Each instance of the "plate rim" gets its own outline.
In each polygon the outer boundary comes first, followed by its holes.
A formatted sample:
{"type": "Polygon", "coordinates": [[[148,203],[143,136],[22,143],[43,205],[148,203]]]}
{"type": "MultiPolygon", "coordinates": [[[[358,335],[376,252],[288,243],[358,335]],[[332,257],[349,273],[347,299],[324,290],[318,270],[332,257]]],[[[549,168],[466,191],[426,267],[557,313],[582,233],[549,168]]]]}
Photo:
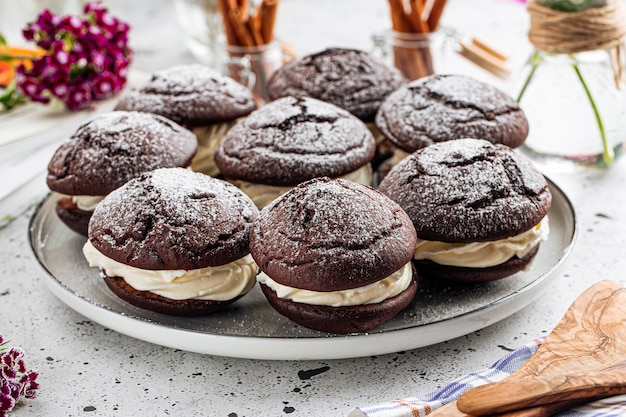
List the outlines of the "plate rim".
{"type": "Polygon", "coordinates": [[[392,353],[420,348],[456,338],[486,327],[512,315],[528,305],[541,294],[541,290],[551,284],[556,272],[570,255],[578,238],[578,219],[571,201],[565,192],[546,176],[549,187],[558,193],[564,204],[564,208],[571,216],[572,229],[568,231],[569,241],[562,250],[558,259],[540,276],[510,294],[470,312],[412,327],[372,333],[364,333],[323,337],[277,337],[226,335],[179,328],[157,323],[114,310],[73,291],[51,273],[41,261],[34,246],[34,224],[40,210],[52,193],[47,194],[35,208],[28,224],[28,243],[38,266],[44,274],[49,290],[71,309],[101,325],[131,337],[157,345],[203,354],[246,359],[273,360],[323,360],[355,358],[392,353]],[[285,347],[292,345],[292,349],[275,349],[276,342],[285,347]],[[443,328],[448,331],[430,331],[443,328]]]}

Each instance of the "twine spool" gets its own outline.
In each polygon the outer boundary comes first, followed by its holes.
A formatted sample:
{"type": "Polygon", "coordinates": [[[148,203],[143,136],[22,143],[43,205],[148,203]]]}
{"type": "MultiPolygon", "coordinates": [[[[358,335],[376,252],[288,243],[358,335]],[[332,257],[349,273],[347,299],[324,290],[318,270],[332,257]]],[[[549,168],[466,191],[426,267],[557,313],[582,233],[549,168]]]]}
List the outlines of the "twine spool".
{"type": "Polygon", "coordinates": [[[527,6],[530,17],[530,26],[528,37],[533,46],[538,50],[553,54],[572,54],[603,49],[608,50],[617,88],[621,87],[626,79],[626,52],[624,42],[626,35],[626,16],[623,9],[621,0],[610,0],[605,6],[589,8],[578,12],[566,12],[555,10],[540,4],[538,0],[530,0],[527,6]]]}

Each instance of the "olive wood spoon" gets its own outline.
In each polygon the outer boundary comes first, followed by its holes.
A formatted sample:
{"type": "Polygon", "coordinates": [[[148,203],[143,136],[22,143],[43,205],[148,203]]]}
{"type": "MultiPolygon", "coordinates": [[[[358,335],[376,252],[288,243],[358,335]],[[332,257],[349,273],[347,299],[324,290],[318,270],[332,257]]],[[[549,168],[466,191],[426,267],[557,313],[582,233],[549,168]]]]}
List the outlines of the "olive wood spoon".
{"type": "Polygon", "coordinates": [[[457,406],[460,411],[473,415],[481,415],[499,413],[568,400],[586,400],[610,397],[615,395],[626,394],[626,363],[619,364],[599,371],[566,375],[540,376],[529,376],[511,381],[502,381],[477,387],[467,392],[459,398],[457,406]]]}
{"type": "MultiPolygon", "coordinates": [[[[572,304],[562,318],[535,353],[515,372],[504,380],[513,382],[527,376],[562,375],[575,369],[579,372],[594,372],[626,360],[626,320],[626,289],[616,281],[604,280],[595,284],[583,292],[572,304]]],[[[545,417],[588,401],[577,399],[548,404],[501,414],[508,417],[545,417]]],[[[455,401],[440,408],[431,413],[430,417],[462,417],[468,415],[459,410],[455,401]]]]}

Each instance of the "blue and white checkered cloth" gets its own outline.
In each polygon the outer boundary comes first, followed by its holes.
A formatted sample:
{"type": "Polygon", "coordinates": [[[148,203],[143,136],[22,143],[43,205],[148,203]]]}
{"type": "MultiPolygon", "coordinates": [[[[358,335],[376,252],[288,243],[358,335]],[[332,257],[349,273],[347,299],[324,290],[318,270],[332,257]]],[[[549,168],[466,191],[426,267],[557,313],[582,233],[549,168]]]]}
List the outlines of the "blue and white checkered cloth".
{"type": "MultiPolygon", "coordinates": [[[[350,412],[347,417],[424,417],[440,407],[457,399],[465,392],[475,387],[485,384],[499,381],[510,375],[522,366],[540,346],[544,339],[538,339],[506,355],[486,369],[471,373],[452,381],[441,389],[422,396],[400,399],[369,406],[360,407],[350,412]]],[[[626,395],[620,395],[577,407],[557,415],[561,417],[609,417],[626,416],[626,395]]]]}

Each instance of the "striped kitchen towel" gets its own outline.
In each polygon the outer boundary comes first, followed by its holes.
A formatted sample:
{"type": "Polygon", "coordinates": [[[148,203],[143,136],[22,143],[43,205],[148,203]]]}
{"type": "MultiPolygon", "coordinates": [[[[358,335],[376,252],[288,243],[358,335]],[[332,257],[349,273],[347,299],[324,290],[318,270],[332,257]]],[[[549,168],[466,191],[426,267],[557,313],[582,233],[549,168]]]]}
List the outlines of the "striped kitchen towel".
{"type": "MultiPolygon", "coordinates": [[[[349,412],[348,417],[423,417],[440,407],[459,398],[463,393],[477,386],[502,380],[517,370],[538,348],[544,339],[538,339],[504,356],[488,368],[468,374],[449,383],[440,389],[422,396],[406,398],[358,408],[349,412]]],[[[609,417],[626,416],[626,395],[621,395],[598,401],[560,413],[560,417],[609,417]]]]}

